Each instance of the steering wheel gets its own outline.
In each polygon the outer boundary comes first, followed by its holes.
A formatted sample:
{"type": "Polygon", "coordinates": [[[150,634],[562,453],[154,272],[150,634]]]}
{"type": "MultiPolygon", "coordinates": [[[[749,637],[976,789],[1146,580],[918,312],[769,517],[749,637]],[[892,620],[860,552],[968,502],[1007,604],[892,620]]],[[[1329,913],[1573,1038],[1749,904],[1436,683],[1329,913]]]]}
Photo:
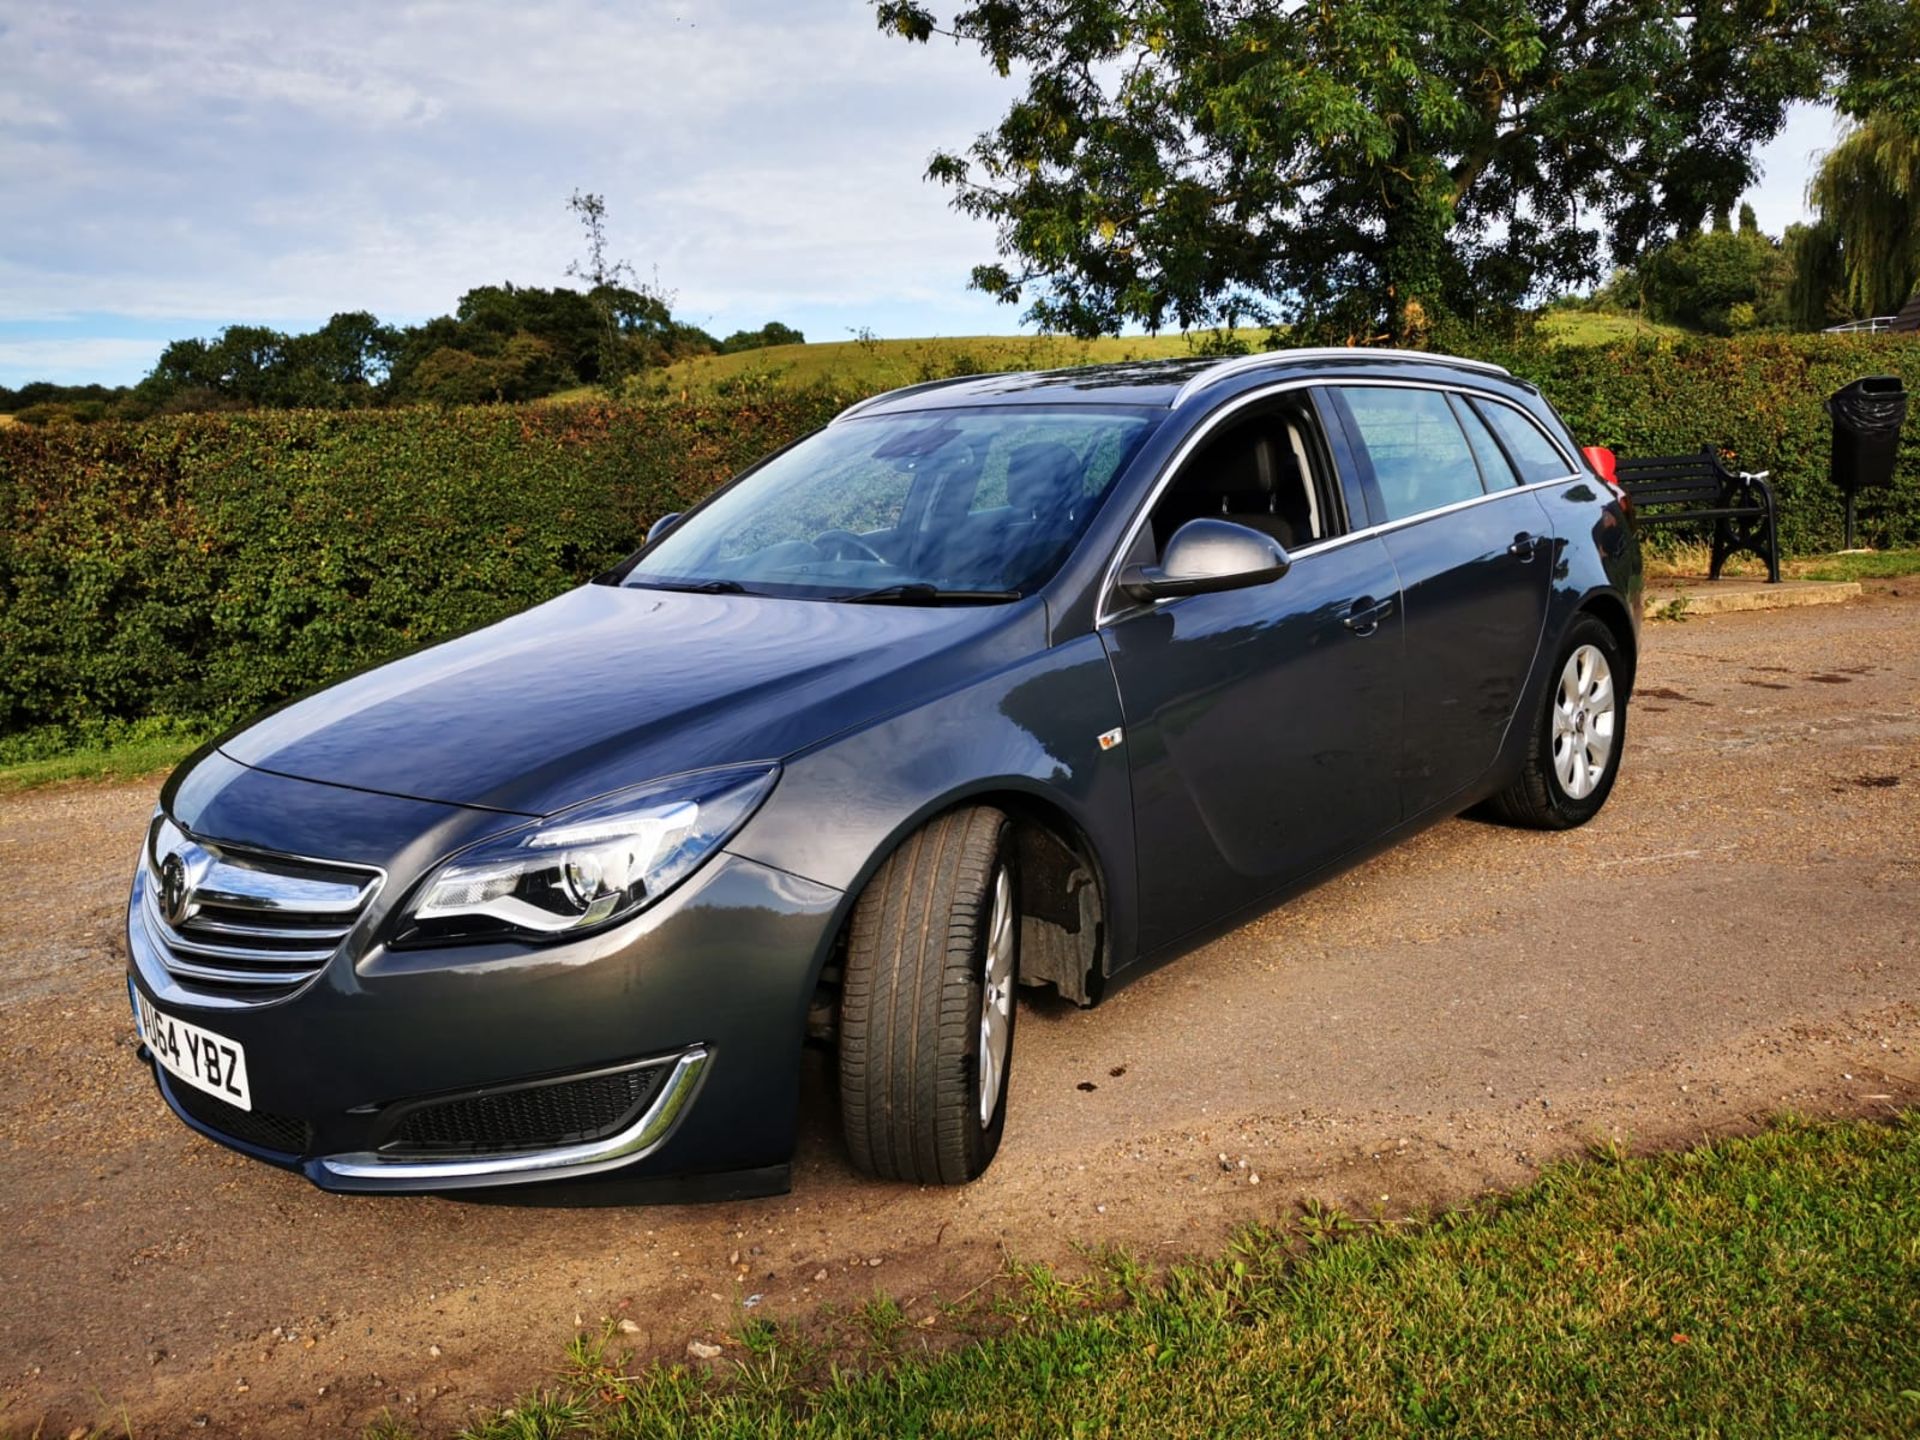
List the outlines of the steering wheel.
{"type": "Polygon", "coordinates": [[[854,559],[863,559],[882,564],[891,564],[886,558],[860,537],[845,529],[830,529],[815,537],[811,543],[829,559],[835,560],[854,559]]]}

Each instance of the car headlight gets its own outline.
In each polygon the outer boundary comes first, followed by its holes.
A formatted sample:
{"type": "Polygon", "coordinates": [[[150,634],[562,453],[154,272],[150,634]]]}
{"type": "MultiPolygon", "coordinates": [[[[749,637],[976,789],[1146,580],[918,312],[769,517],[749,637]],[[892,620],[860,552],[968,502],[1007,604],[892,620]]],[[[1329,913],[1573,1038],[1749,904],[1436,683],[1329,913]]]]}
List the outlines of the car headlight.
{"type": "Polygon", "coordinates": [[[758,766],[712,771],[619,792],[554,815],[530,827],[486,840],[446,861],[420,886],[405,912],[394,943],[400,945],[503,939],[558,940],[620,922],[659,898],[734,833],[772,789],[778,768],[758,766]]]}

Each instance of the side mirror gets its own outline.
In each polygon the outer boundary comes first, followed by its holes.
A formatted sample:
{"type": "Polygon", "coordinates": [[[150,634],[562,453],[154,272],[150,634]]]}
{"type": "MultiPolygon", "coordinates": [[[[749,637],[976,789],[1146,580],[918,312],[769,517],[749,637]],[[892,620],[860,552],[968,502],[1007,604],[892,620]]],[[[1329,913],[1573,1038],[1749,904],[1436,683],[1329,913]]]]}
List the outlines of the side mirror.
{"type": "Polygon", "coordinates": [[[681,519],[681,512],[671,512],[658,518],[650,527],[646,534],[644,544],[650,545],[672,528],[681,519]]]}
{"type": "Polygon", "coordinates": [[[1269,583],[1284,576],[1291,567],[1290,557],[1279,543],[1263,533],[1224,519],[1200,518],[1185,523],[1169,539],[1160,566],[1128,565],[1119,576],[1119,588],[1130,598],[1143,604],[1164,598],[1232,590],[1269,583]]]}

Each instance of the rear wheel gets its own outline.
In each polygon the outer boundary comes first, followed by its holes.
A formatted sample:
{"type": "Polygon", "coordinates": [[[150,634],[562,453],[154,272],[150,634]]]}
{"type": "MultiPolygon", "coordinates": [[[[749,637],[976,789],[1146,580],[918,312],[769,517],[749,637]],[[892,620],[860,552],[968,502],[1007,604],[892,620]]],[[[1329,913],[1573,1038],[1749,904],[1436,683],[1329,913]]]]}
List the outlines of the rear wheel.
{"type": "Polygon", "coordinates": [[[964,1184],[983,1173],[1001,1142],[1014,1028],[1019,936],[1018,881],[1010,821],[998,810],[979,806],[939,817],[905,841],[868,884],[853,914],[841,995],[839,1072],[843,1127],[855,1166],[878,1177],[924,1183],[964,1184]]]}
{"type": "Polygon", "coordinates": [[[1590,614],[1577,618],[1560,650],[1530,741],[1525,768],[1513,785],[1494,800],[1494,810],[1508,821],[1534,828],[1563,829],[1584,824],[1602,809],[1617,776],[1626,730],[1625,664],[1617,641],[1608,625],[1590,614]]]}

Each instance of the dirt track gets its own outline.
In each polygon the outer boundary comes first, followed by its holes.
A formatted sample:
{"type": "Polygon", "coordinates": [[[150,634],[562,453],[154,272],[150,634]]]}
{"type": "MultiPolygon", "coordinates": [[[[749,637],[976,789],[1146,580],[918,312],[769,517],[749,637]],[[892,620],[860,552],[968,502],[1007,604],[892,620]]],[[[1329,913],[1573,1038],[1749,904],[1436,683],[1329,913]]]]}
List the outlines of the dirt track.
{"type": "Polygon", "coordinates": [[[1920,1097],[1920,584],[1857,604],[1649,626],[1624,774],[1606,813],[1583,832],[1552,837],[1454,821],[1139,983],[1090,1014],[1046,1004],[1024,1010],[1006,1143],[990,1176],[960,1193],[879,1186],[849,1172],[821,1076],[808,1076],[794,1193],[781,1199],[703,1208],[575,1210],[333,1197],[199,1140],[167,1116],[134,1058],[117,911],[154,785],[63,788],[0,801],[0,865],[16,896],[0,946],[0,1285],[0,1433],[49,1433],[128,1414],[137,1435],[343,1433],[387,1405],[431,1429],[550,1373],[578,1318],[631,1314],[643,1345],[669,1354],[732,1323],[748,1294],[778,1317],[888,1289],[915,1315],[993,1274],[1002,1254],[1070,1261],[1076,1243],[1123,1242],[1153,1259],[1209,1247],[1234,1223],[1291,1209],[1305,1196],[1396,1214],[1513,1183],[1602,1134],[1652,1146],[1750,1126],[1772,1111],[1875,1113],[1920,1097]]]}

